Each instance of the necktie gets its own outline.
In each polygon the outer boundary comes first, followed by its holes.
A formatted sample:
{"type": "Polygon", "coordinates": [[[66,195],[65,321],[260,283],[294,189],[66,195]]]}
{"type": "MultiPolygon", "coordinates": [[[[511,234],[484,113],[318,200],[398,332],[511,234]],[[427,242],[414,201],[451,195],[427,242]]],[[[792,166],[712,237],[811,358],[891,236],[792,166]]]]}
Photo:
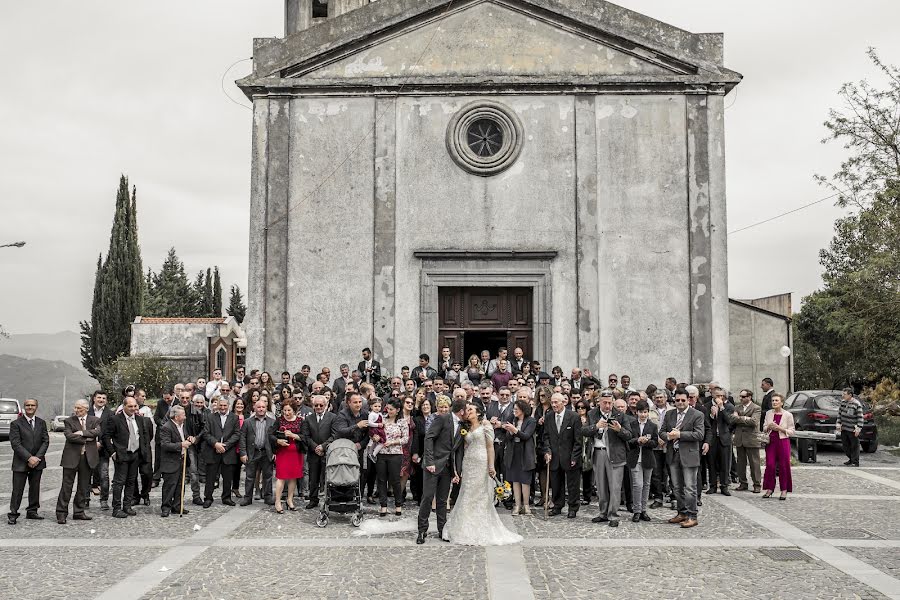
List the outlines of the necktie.
{"type": "Polygon", "coordinates": [[[138,449],[138,445],[137,434],[135,429],[136,425],[133,417],[128,417],[129,436],[127,450],[132,453],[138,449]]]}
{"type": "Polygon", "coordinates": [[[30,419],[29,420],[29,424],[33,431],[35,425],[34,424],[34,419],[32,418],[30,419]]]}
{"type": "Polygon", "coordinates": [[[562,413],[557,413],[556,418],[557,431],[561,430],[562,424],[562,417],[563,417],[562,413]]]}
{"type": "Polygon", "coordinates": [[[86,418],[82,417],[78,420],[80,420],[80,425],[82,429],[85,429],[85,419],[86,418]]]}
{"type": "MultiPolygon", "coordinates": [[[[680,430],[685,414],[685,412],[678,412],[675,427],[676,429],[680,430]]],[[[677,449],[679,448],[679,441],[677,438],[674,442],[674,448],[677,449]]]]}

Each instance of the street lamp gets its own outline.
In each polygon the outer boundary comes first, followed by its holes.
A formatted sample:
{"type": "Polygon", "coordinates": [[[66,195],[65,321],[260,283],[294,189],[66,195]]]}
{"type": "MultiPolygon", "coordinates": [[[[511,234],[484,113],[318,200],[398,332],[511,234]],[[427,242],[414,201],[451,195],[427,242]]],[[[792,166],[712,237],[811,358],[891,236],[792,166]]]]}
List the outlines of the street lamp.
{"type": "Polygon", "coordinates": [[[10,243],[8,244],[0,245],[0,248],[11,247],[21,248],[22,247],[27,243],[23,241],[19,241],[17,242],[10,243]]]}

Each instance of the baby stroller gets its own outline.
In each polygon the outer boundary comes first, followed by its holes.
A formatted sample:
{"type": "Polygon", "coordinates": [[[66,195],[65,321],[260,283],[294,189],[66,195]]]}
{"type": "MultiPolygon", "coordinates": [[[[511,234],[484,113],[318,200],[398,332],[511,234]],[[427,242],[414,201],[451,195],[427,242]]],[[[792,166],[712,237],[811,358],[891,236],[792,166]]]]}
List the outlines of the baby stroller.
{"type": "Polygon", "coordinates": [[[325,497],[323,506],[320,514],[316,521],[317,526],[322,527],[327,526],[330,511],[342,514],[354,513],[350,518],[350,523],[355,527],[359,527],[363,519],[360,482],[360,467],[356,446],[352,441],[345,439],[337,439],[330,444],[326,452],[325,481],[325,497]]]}

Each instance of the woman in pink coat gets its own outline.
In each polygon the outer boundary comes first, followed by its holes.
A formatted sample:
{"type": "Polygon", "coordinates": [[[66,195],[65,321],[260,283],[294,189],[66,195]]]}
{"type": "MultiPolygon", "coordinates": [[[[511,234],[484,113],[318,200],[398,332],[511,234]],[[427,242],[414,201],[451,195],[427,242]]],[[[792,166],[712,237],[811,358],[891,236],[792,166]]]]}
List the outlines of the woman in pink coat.
{"type": "Polygon", "coordinates": [[[770,498],[774,492],[776,477],[776,464],[781,491],[780,500],[785,500],[788,492],[792,492],[792,482],[790,466],[791,451],[790,438],[795,432],[793,417],[791,413],[783,410],[783,396],[775,392],[772,396],[772,409],[766,412],[763,432],[769,434],[769,442],[766,448],[766,467],[763,480],[764,498],[770,498]]]}

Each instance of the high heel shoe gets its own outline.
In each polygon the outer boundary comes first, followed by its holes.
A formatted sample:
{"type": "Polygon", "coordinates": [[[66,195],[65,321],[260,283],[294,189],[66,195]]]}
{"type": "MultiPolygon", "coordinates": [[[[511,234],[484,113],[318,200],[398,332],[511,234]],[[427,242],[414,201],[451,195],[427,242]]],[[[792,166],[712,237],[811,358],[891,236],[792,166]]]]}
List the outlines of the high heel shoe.
{"type": "Polygon", "coordinates": [[[402,516],[402,510],[400,509],[395,509],[394,514],[394,515],[398,517],[402,516]]]}
{"type": "Polygon", "coordinates": [[[295,506],[292,504],[287,504],[287,508],[291,511],[295,511],[297,510],[295,506]]]}
{"type": "Polygon", "coordinates": [[[386,508],[382,508],[379,512],[379,517],[386,517],[387,515],[387,510],[386,508]]]}
{"type": "Polygon", "coordinates": [[[275,506],[275,512],[278,514],[283,514],[284,512],[283,508],[275,506]]]}
{"type": "Polygon", "coordinates": [[[766,493],[761,497],[765,498],[769,498],[773,495],[773,491],[766,491],[766,493]]]}
{"type": "Polygon", "coordinates": [[[784,492],[779,496],[779,500],[783,501],[786,500],[786,492],[784,492]]]}

